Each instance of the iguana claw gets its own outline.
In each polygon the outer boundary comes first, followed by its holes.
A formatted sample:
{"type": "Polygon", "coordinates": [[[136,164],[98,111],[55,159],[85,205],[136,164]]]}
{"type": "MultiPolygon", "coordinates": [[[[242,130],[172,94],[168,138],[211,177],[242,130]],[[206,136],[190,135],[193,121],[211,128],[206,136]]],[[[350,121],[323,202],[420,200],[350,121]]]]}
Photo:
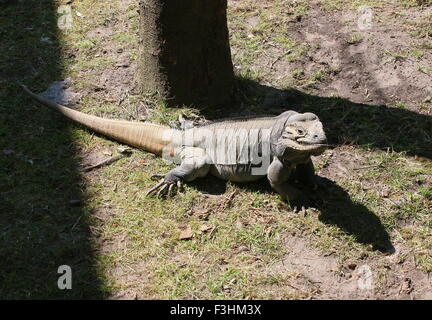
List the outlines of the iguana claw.
{"type": "Polygon", "coordinates": [[[160,178],[164,178],[165,176],[165,174],[153,174],[150,178],[150,179],[155,180],[160,178]]]}
{"type": "Polygon", "coordinates": [[[307,209],[310,209],[317,210],[313,205],[312,201],[308,198],[304,197],[300,197],[300,199],[294,200],[288,200],[289,202],[289,204],[294,213],[297,213],[306,212],[307,209]]]}
{"type": "Polygon", "coordinates": [[[146,192],[146,196],[149,196],[153,194],[157,191],[156,196],[157,197],[162,196],[166,194],[168,197],[173,196],[174,192],[173,191],[176,185],[178,190],[181,190],[182,186],[182,185],[181,181],[168,182],[163,179],[159,182],[159,183],[146,192]]]}

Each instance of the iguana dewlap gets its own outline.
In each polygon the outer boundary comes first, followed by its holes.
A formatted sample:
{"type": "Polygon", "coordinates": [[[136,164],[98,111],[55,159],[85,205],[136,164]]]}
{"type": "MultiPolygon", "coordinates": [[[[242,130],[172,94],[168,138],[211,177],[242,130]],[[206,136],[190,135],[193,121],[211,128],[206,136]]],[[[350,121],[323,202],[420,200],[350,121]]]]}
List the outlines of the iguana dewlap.
{"type": "Polygon", "coordinates": [[[325,135],[322,124],[317,116],[311,113],[298,113],[294,111],[287,111],[275,117],[261,117],[225,120],[182,130],[173,129],[169,127],[155,124],[107,119],[85,114],[47,100],[33,93],[23,86],[24,90],[35,100],[60,112],[70,119],[87,127],[96,132],[114,139],[128,145],[140,148],[178,163],[178,167],[168,172],[160,183],[150,190],[148,194],[159,190],[158,195],[167,190],[170,194],[174,186],[179,186],[182,181],[188,182],[200,177],[204,177],[209,173],[221,179],[239,182],[253,181],[267,176],[272,187],[285,199],[292,200],[302,195],[288,183],[293,174],[309,185],[314,185],[315,174],[310,155],[319,155],[327,148],[325,135]]]}

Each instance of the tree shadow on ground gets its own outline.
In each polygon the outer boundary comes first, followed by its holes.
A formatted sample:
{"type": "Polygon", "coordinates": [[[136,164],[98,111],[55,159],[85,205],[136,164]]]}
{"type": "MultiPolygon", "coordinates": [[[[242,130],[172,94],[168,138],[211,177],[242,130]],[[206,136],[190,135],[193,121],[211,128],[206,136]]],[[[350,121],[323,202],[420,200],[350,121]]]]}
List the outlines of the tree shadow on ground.
{"type": "Polygon", "coordinates": [[[58,14],[56,2],[52,0],[28,0],[24,1],[6,1],[1,3],[0,22],[2,41],[0,62],[2,66],[0,73],[2,103],[0,107],[0,175],[0,297],[4,299],[63,299],[102,298],[109,292],[97,270],[95,259],[95,246],[92,242],[88,218],[90,210],[85,208],[86,195],[84,191],[84,183],[79,171],[79,163],[68,123],[55,113],[37,106],[24,95],[19,85],[22,82],[38,92],[43,91],[54,81],[62,79],[62,57],[57,25],[58,14]],[[60,290],[57,284],[59,276],[58,269],[63,264],[72,268],[72,289],[60,290]]]}

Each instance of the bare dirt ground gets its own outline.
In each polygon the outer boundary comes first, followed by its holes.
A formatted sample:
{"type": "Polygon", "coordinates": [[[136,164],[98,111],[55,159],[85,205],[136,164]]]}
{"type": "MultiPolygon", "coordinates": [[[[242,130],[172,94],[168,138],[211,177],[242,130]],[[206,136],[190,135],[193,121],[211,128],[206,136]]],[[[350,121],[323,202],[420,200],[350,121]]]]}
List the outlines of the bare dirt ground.
{"type": "Polygon", "coordinates": [[[416,39],[409,32],[415,30],[414,24],[428,24],[426,20],[432,13],[432,8],[425,8],[419,12],[418,8],[408,8],[398,11],[393,7],[373,8],[370,29],[359,31],[358,25],[359,13],[355,11],[348,11],[325,12],[320,6],[314,5],[306,18],[287,27],[290,33],[296,41],[305,42],[314,49],[308,52],[307,57],[293,64],[279,63],[274,66],[276,74],[287,74],[298,68],[302,68],[307,73],[320,67],[331,70],[338,75],[320,83],[314,91],[321,96],[328,96],[335,94],[354,102],[378,105],[395,105],[399,102],[403,102],[409,105],[410,110],[430,115],[430,109],[421,107],[422,103],[429,100],[432,94],[431,79],[430,73],[420,72],[419,66],[430,66],[430,61],[432,57],[430,50],[420,53],[423,59],[419,61],[418,57],[410,55],[414,49],[421,48],[421,43],[430,37],[426,34],[416,39]],[[349,43],[349,37],[356,34],[361,34],[361,40],[357,43],[349,43]]]}

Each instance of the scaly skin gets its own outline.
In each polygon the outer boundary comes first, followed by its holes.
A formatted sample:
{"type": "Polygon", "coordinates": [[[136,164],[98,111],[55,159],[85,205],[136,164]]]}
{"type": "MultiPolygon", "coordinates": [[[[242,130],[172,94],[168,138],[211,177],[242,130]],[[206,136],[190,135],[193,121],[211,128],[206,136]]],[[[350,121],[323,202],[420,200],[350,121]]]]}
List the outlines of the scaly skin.
{"type": "Polygon", "coordinates": [[[168,172],[158,184],[147,192],[147,196],[156,193],[160,195],[166,193],[170,194],[183,183],[211,174],[221,179],[238,182],[253,181],[267,176],[271,186],[285,199],[290,201],[301,198],[302,194],[288,183],[293,174],[311,186],[316,186],[314,170],[310,155],[319,155],[327,148],[325,135],[322,125],[317,116],[311,113],[298,113],[294,111],[287,111],[275,117],[262,117],[226,120],[195,127],[188,123],[185,130],[178,130],[155,124],[105,119],[85,114],[52,102],[33,93],[23,86],[26,93],[39,102],[58,111],[70,119],[91,129],[128,145],[140,148],[176,162],[179,166],[168,172]]]}

